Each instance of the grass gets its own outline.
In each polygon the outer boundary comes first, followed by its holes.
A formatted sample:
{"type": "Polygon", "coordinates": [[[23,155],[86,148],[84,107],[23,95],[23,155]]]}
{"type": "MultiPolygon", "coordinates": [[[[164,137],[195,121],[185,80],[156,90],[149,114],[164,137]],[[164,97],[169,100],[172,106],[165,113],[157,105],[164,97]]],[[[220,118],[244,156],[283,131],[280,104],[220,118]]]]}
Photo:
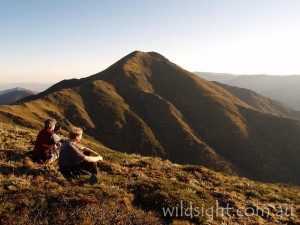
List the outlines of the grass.
{"type": "Polygon", "coordinates": [[[0,106],[0,121],[40,130],[43,120],[54,117],[65,128],[73,125],[82,127],[85,133],[109,148],[128,153],[137,153],[148,156],[156,156],[168,159],[175,163],[202,165],[215,170],[244,176],[261,181],[300,184],[299,172],[300,123],[294,120],[265,113],[270,106],[267,101],[259,99],[251,106],[224,89],[213,83],[204,80],[176,65],[157,53],[152,52],[147,53],[137,51],[130,54],[102,72],[86,78],[61,81],[46,91],[12,106],[0,106]]]}
{"type": "Polygon", "coordinates": [[[136,154],[129,154],[117,152],[107,148],[98,143],[86,140],[82,143],[96,150],[106,159],[100,165],[99,183],[91,184],[87,175],[67,182],[59,172],[57,164],[43,165],[33,163],[27,153],[33,149],[33,145],[37,131],[4,124],[0,124],[0,141],[1,145],[0,154],[0,224],[7,224],[121,224],[229,224],[233,223],[246,224],[296,224],[300,222],[300,198],[299,187],[256,182],[247,179],[215,172],[204,167],[192,165],[178,165],[157,157],[147,157],[136,154]],[[186,211],[190,206],[201,207],[206,210],[216,206],[216,200],[221,208],[230,205],[232,214],[239,208],[248,206],[248,210],[267,207],[271,209],[268,217],[259,214],[247,217],[232,217],[216,215],[216,211],[212,216],[206,215],[194,217],[187,216],[165,215],[163,209],[170,208],[179,209],[181,204],[186,211]],[[293,215],[285,214],[281,217],[277,215],[279,206],[292,209],[293,215]]]}

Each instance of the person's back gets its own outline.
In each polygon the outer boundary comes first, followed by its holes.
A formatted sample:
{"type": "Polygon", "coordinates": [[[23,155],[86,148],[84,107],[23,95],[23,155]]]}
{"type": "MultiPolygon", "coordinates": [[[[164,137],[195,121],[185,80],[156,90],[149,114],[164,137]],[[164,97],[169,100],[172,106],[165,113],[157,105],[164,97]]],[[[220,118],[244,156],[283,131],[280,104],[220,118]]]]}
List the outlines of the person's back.
{"type": "Polygon", "coordinates": [[[44,129],[39,132],[36,140],[33,152],[33,157],[37,162],[42,163],[47,162],[51,162],[57,159],[58,157],[58,152],[56,148],[56,144],[62,139],[57,135],[55,134],[54,129],[56,122],[54,119],[49,119],[45,121],[45,125],[44,129]]]}
{"type": "Polygon", "coordinates": [[[33,154],[34,158],[41,162],[43,162],[50,158],[51,151],[50,150],[50,142],[51,138],[54,133],[53,131],[49,130],[41,130],[38,135],[35,143],[34,150],[33,154]]]}
{"type": "Polygon", "coordinates": [[[84,159],[86,155],[85,155],[79,150],[83,148],[81,145],[72,143],[73,142],[66,141],[62,146],[60,151],[59,164],[63,166],[72,166],[80,164],[84,159]]]}
{"type": "Polygon", "coordinates": [[[92,150],[86,147],[81,146],[79,143],[82,137],[83,132],[81,128],[75,127],[71,127],[69,134],[70,140],[65,142],[62,146],[60,150],[60,155],[58,164],[59,164],[60,171],[67,179],[71,178],[75,176],[86,174],[92,174],[91,178],[93,178],[97,180],[96,176],[97,172],[97,164],[96,162],[104,159],[99,154],[92,150]],[[90,154],[96,155],[91,157],[90,154]]]}

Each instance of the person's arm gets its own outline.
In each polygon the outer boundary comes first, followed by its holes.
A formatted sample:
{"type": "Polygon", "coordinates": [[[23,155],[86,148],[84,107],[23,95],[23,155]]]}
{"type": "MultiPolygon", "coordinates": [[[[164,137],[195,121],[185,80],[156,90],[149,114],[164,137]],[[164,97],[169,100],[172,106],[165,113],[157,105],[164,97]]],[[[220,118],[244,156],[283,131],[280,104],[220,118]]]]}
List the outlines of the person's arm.
{"type": "Polygon", "coordinates": [[[61,137],[56,134],[53,134],[50,139],[50,144],[56,144],[61,141],[61,137]]]}
{"type": "Polygon", "coordinates": [[[89,148],[85,147],[84,147],[80,150],[89,152],[97,156],[100,156],[98,153],[89,148]]]}
{"type": "Polygon", "coordinates": [[[85,156],[84,160],[88,162],[93,162],[102,161],[103,159],[103,157],[99,155],[97,156],[85,156]]]}
{"type": "Polygon", "coordinates": [[[96,156],[86,156],[87,160],[85,158],[85,161],[91,162],[95,162],[101,160],[103,160],[103,157],[101,156],[96,152],[91,149],[80,145],[81,144],[77,144],[75,145],[80,151],[84,152],[85,151],[93,154],[96,156]],[[98,159],[95,159],[96,158],[98,159]]]}

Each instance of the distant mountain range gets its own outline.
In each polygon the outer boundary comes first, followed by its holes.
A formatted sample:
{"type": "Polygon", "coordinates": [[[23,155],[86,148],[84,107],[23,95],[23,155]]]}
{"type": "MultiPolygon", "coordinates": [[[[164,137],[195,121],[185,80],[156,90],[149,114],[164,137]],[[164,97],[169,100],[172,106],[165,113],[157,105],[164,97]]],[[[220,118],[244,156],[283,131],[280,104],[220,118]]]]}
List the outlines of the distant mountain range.
{"type": "Polygon", "coordinates": [[[297,111],[290,107],[276,100],[271,99],[258,94],[256,92],[243,88],[232,86],[217,82],[214,81],[214,83],[230,92],[232,94],[236,97],[257,109],[263,112],[274,115],[279,116],[294,118],[295,119],[300,120],[300,111],[297,111]]]}
{"type": "Polygon", "coordinates": [[[30,82],[32,83],[27,82],[29,83],[0,83],[0,92],[8,89],[12,89],[17,87],[26,89],[30,90],[34,92],[40,92],[44,91],[48,88],[54,84],[48,83],[36,83],[30,82]]]}
{"type": "Polygon", "coordinates": [[[211,81],[215,81],[229,85],[249,89],[269,98],[274,99],[280,101],[293,108],[300,111],[300,76],[296,75],[284,76],[258,75],[237,75],[222,73],[196,72],[194,73],[205,79],[211,81]]]}
{"type": "Polygon", "coordinates": [[[33,91],[22,88],[17,87],[17,88],[10,89],[2,91],[0,91],[0,105],[9,105],[18,101],[28,96],[37,94],[37,92],[33,92],[33,91]]]}
{"type": "Polygon", "coordinates": [[[38,129],[42,128],[43,121],[49,117],[54,117],[66,128],[71,125],[82,126],[85,132],[109,148],[125,152],[162,157],[181,164],[199,164],[220,171],[236,174],[263,181],[300,184],[300,124],[295,114],[288,115],[290,108],[260,96],[252,92],[251,98],[245,98],[240,90],[236,95],[234,89],[207,81],[171,62],[163,56],[154,52],[142,52],[136,51],[126,56],[102,72],[83,79],[64,80],[54,85],[45,91],[34,96],[27,97],[16,105],[0,107],[0,119],[4,122],[38,129]]]}

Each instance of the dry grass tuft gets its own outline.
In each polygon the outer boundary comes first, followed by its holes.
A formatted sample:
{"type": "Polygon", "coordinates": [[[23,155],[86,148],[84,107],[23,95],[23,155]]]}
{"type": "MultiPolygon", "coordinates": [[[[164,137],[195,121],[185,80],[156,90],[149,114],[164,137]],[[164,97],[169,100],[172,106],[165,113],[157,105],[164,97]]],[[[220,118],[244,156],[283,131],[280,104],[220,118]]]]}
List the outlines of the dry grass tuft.
{"type": "Polygon", "coordinates": [[[1,143],[5,148],[0,150],[0,224],[47,224],[51,223],[60,224],[156,224],[209,224],[232,223],[247,224],[251,223],[260,224],[279,224],[286,223],[295,224],[299,223],[300,196],[298,187],[259,183],[243,178],[221,174],[200,166],[173,164],[169,161],[135,154],[131,155],[113,151],[95,143],[85,141],[88,145],[99,151],[108,160],[98,165],[101,169],[99,176],[99,182],[95,184],[90,183],[88,175],[69,181],[65,180],[58,171],[57,164],[41,165],[32,162],[26,152],[32,149],[36,131],[0,123],[1,128],[0,133],[1,143]],[[238,217],[214,216],[212,222],[210,215],[196,217],[169,215],[164,216],[163,208],[178,207],[181,201],[185,210],[191,203],[195,206],[206,209],[216,206],[218,200],[219,207],[223,208],[229,205],[231,214],[239,208],[248,206],[252,209],[258,209],[265,207],[271,209],[267,217],[260,213],[250,217],[238,217]],[[293,212],[293,216],[285,214],[280,217],[276,214],[279,206],[284,206],[293,212]],[[17,143],[13,142],[17,137],[17,143]]]}

